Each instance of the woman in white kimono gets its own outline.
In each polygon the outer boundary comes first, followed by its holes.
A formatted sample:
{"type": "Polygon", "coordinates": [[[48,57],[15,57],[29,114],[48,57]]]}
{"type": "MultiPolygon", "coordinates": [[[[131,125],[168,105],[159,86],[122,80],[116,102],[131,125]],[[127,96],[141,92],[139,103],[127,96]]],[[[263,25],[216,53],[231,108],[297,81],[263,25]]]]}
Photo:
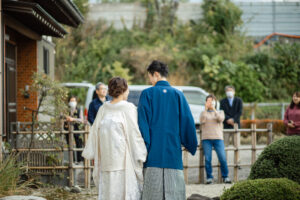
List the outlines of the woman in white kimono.
{"type": "Polygon", "coordinates": [[[137,109],[133,104],[126,101],[129,93],[127,83],[125,79],[119,77],[115,77],[110,80],[108,85],[109,95],[113,97],[113,100],[105,103],[100,108],[94,123],[90,130],[90,132],[86,146],[83,152],[82,156],[88,159],[94,159],[94,165],[93,178],[95,183],[99,188],[99,195],[98,200],[137,200],[141,199],[143,182],[143,163],[146,161],[147,151],[137,123],[137,109]]]}

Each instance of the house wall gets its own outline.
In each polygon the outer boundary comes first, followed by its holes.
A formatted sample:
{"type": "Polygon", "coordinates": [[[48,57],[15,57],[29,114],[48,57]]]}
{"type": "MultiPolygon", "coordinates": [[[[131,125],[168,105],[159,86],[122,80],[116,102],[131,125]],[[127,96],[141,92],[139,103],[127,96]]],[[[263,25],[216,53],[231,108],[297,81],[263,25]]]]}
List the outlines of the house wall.
{"type": "Polygon", "coordinates": [[[30,86],[33,82],[32,80],[32,76],[37,70],[37,41],[29,39],[19,36],[18,40],[17,47],[17,121],[25,122],[26,121],[31,121],[31,112],[24,110],[24,106],[32,109],[36,109],[38,104],[38,97],[36,92],[30,92],[30,97],[25,99],[21,90],[24,90],[26,85],[30,86]]]}
{"type": "MultiPolygon", "coordinates": [[[[55,46],[52,42],[50,37],[43,36],[41,40],[37,42],[37,52],[38,56],[37,60],[38,66],[38,72],[41,73],[45,73],[44,66],[44,48],[46,48],[48,50],[49,54],[49,73],[47,74],[53,81],[55,77],[55,46]]],[[[38,114],[38,120],[40,121],[44,121],[48,122],[51,121],[51,116],[43,114],[39,113],[41,114],[38,114]]],[[[54,108],[47,106],[49,105],[42,104],[41,108],[40,106],[40,111],[48,110],[54,108]]],[[[49,101],[51,97],[47,97],[45,100],[47,101],[48,100],[49,101]]]]}
{"type": "Polygon", "coordinates": [[[26,121],[31,121],[31,112],[27,110],[24,110],[24,106],[31,109],[36,109],[38,104],[38,97],[36,92],[30,92],[29,98],[25,98],[22,90],[24,90],[26,85],[30,86],[33,82],[32,80],[32,76],[37,70],[37,41],[26,37],[13,29],[6,26],[5,31],[6,41],[15,44],[17,49],[16,60],[17,65],[16,70],[17,68],[17,95],[16,93],[17,99],[16,101],[17,105],[17,121],[25,122],[26,121]]]}
{"type": "Polygon", "coordinates": [[[43,53],[45,47],[48,50],[49,54],[49,74],[48,74],[54,81],[55,71],[55,44],[51,42],[51,37],[47,37],[43,36],[42,39],[43,40],[37,41],[37,52],[38,58],[37,56],[38,72],[40,73],[44,73],[44,55],[43,53]]]}

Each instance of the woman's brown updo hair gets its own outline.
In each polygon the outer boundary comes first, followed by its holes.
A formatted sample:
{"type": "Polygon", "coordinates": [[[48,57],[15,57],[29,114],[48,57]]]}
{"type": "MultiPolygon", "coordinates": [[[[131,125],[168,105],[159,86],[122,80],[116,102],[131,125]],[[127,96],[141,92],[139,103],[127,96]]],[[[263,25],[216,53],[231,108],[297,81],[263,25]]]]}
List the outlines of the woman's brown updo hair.
{"type": "Polygon", "coordinates": [[[111,79],[110,80],[108,86],[108,92],[110,96],[116,98],[122,94],[128,89],[128,85],[126,80],[123,78],[119,77],[115,77],[111,79]]]}

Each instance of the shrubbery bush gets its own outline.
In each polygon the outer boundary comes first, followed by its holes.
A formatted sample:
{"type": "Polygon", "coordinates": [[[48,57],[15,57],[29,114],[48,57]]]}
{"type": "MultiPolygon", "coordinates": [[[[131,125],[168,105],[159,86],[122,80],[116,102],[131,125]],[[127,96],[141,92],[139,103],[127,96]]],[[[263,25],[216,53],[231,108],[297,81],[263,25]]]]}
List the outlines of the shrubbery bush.
{"type": "Polygon", "coordinates": [[[287,178],[300,183],[300,136],[288,136],[276,141],[267,147],[266,147],[252,167],[250,174],[249,179],[272,178],[287,178]]]}
{"type": "Polygon", "coordinates": [[[238,200],[236,199],[246,200],[296,200],[300,199],[300,185],[295,182],[285,178],[281,178],[277,179],[266,179],[248,180],[239,182],[234,185],[230,188],[226,190],[223,194],[220,199],[223,200],[238,200]]]}

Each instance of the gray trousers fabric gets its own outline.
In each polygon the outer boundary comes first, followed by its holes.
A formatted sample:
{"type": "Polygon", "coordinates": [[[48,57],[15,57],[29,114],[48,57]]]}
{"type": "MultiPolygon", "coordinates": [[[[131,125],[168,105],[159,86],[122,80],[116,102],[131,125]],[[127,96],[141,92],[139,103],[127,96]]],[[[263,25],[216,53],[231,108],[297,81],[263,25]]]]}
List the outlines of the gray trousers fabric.
{"type": "Polygon", "coordinates": [[[161,168],[157,168],[149,167],[144,170],[144,184],[143,191],[142,200],[185,200],[186,198],[185,189],[185,185],[183,171],[181,170],[161,168]]]}

